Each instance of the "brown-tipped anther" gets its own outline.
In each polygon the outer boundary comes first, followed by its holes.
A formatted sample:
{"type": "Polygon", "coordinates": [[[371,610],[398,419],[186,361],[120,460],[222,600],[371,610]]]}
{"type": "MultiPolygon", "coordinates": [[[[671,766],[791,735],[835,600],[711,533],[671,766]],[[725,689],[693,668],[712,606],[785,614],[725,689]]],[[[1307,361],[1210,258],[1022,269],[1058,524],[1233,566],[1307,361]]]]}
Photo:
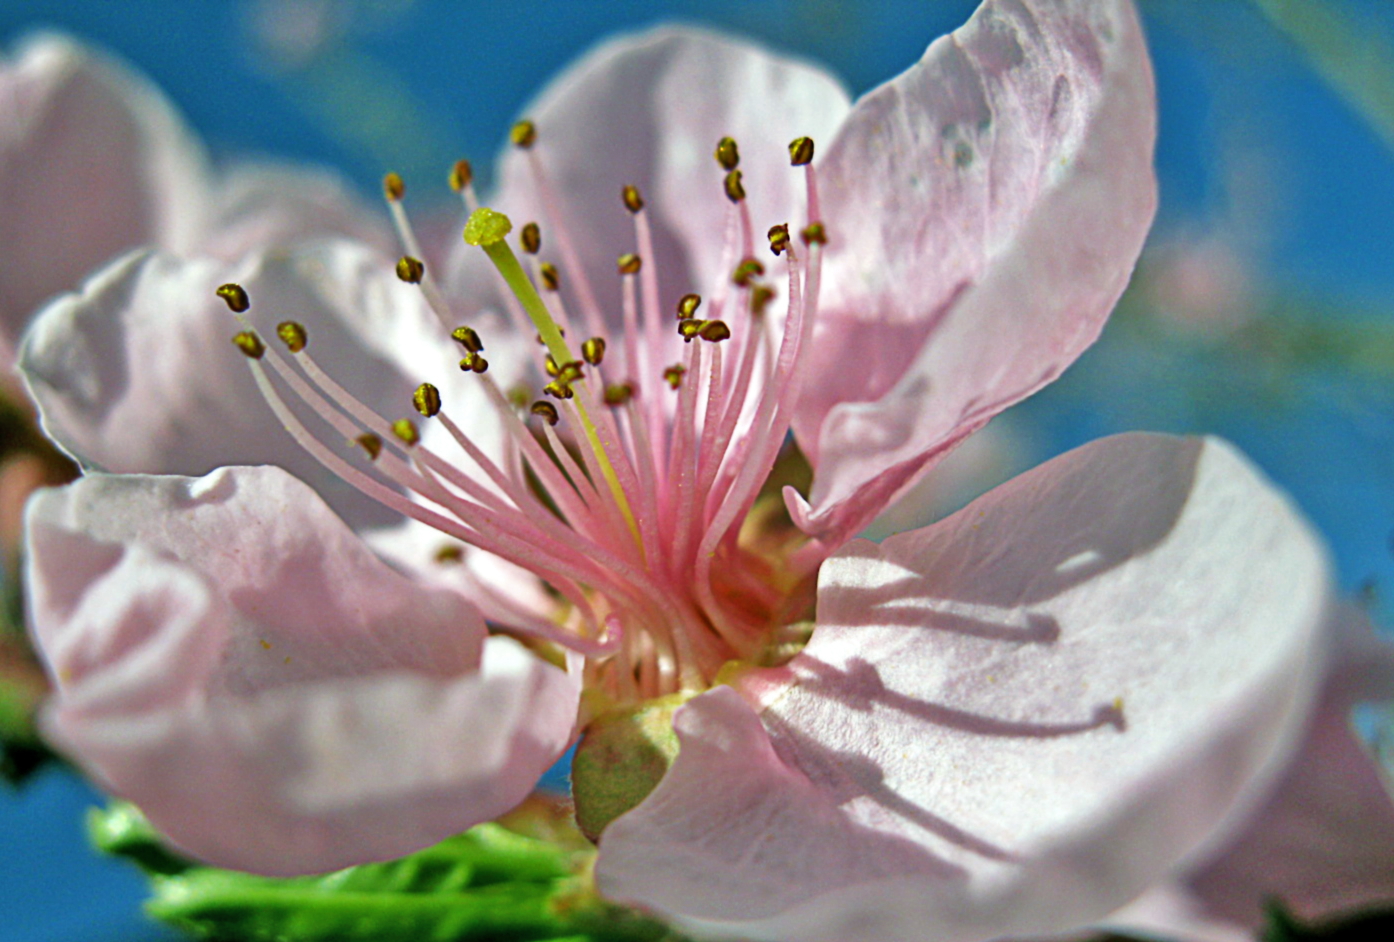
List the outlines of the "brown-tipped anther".
{"type": "Polygon", "coordinates": [[[560,375],[560,368],[551,354],[547,353],[544,358],[544,369],[548,376],[555,378],[560,375]]]}
{"type": "Polygon", "coordinates": [[[470,353],[478,353],[485,349],[481,339],[475,330],[467,326],[462,326],[454,329],[451,335],[453,339],[459,343],[470,353]]]}
{"type": "Polygon", "coordinates": [[[354,443],[363,448],[371,460],[376,460],[381,453],[384,444],[378,435],[371,433],[365,433],[354,439],[354,443]]]}
{"type": "Polygon", "coordinates": [[[262,340],[254,331],[244,330],[234,335],[232,341],[239,350],[251,359],[261,359],[265,352],[265,346],[262,340]]]}
{"type": "Polygon", "coordinates": [[[623,275],[628,275],[637,274],[640,270],[642,266],[642,260],[636,253],[626,253],[618,258],[617,264],[618,272],[623,275]]]}
{"type": "Polygon", "coordinates": [[[420,435],[415,423],[411,419],[403,418],[394,421],[391,426],[392,433],[401,441],[408,446],[416,446],[420,440],[420,435]]]}
{"type": "Polygon", "coordinates": [[[215,294],[223,299],[231,311],[235,313],[242,313],[250,309],[250,300],[245,290],[239,285],[235,283],[226,283],[216,289],[215,294]]]}
{"type": "Polygon", "coordinates": [[[537,136],[537,130],[533,121],[525,119],[519,121],[513,125],[510,131],[510,139],[512,144],[522,149],[529,149],[535,144],[537,136]]]}
{"type": "Polygon", "coordinates": [[[539,400],[531,404],[530,410],[531,414],[542,417],[549,425],[553,426],[557,425],[560,417],[557,408],[551,403],[544,400],[539,400]]]}
{"type": "Polygon", "coordinates": [[[568,399],[572,398],[574,394],[569,384],[559,378],[543,387],[543,393],[557,399],[568,399]]]}
{"type": "Polygon", "coordinates": [[[278,336],[291,353],[297,353],[303,350],[309,341],[306,329],[302,324],[292,321],[284,321],[279,324],[276,329],[278,336]]]}
{"type": "Polygon", "coordinates": [[[754,258],[746,258],[737,266],[732,275],[732,282],[741,287],[746,287],[750,285],[752,279],[765,273],[764,265],[754,258]]]}
{"type": "Polygon", "coordinates": [[[600,365],[603,361],[606,350],[606,341],[600,337],[592,337],[582,343],[582,354],[585,362],[593,366],[600,365]]]}
{"type": "Polygon", "coordinates": [[[763,315],[766,308],[776,295],[775,290],[765,285],[756,284],[752,290],[750,301],[751,313],[756,316],[763,315]]]}
{"type": "Polygon", "coordinates": [[[603,401],[607,406],[616,407],[625,405],[633,398],[634,392],[633,386],[628,383],[606,385],[603,394],[603,401]]]}
{"type": "Polygon", "coordinates": [[[423,279],[425,272],[424,263],[419,259],[409,256],[402,256],[396,264],[396,274],[401,281],[411,284],[419,284],[423,279]]]}
{"type": "Polygon", "coordinates": [[[536,222],[529,222],[523,226],[520,235],[521,246],[526,253],[536,255],[540,250],[541,243],[540,236],[540,228],[536,222]]]}
{"type": "Polygon", "coordinates": [[[817,244],[824,245],[828,242],[825,228],[823,222],[812,222],[801,231],[801,239],[805,245],[817,244]]]}
{"type": "Polygon", "coordinates": [[[701,338],[710,342],[720,342],[731,338],[731,332],[727,324],[720,320],[710,320],[702,323],[698,333],[701,338]]]}
{"type": "Polygon", "coordinates": [[[438,388],[429,383],[421,383],[414,392],[412,399],[414,407],[424,417],[432,417],[439,413],[441,408],[441,400],[438,388]]]}
{"type": "Polygon", "coordinates": [[[554,265],[550,263],[544,262],[539,267],[539,271],[543,285],[546,290],[553,291],[559,290],[560,279],[558,271],[554,265]]]}
{"type": "Polygon", "coordinates": [[[397,202],[403,199],[405,190],[404,182],[400,175],[394,172],[388,172],[383,179],[383,190],[386,199],[391,202],[397,202]]]}
{"type": "Polygon", "coordinates": [[[675,364],[664,369],[663,374],[663,379],[667,382],[671,389],[677,390],[680,386],[684,375],[686,371],[686,367],[681,364],[675,364]]]}
{"type": "Polygon", "coordinates": [[[742,173],[738,170],[731,170],[724,179],[724,189],[728,199],[734,203],[738,203],[745,199],[746,195],[742,180],[742,173]]]}
{"type": "Polygon", "coordinates": [[[685,342],[690,342],[699,332],[703,324],[702,320],[694,318],[687,318],[680,321],[678,325],[678,331],[680,336],[682,336],[685,342]]]}
{"type": "Polygon", "coordinates": [[[690,319],[694,317],[696,312],[702,303],[701,297],[694,293],[689,293],[680,298],[677,305],[677,318],[680,320],[690,319]]]}
{"type": "Polygon", "coordinates": [[[788,247],[790,243],[790,232],[787,224],[780,224],[771,227],[768,231],[768,237],[772,253],[777,256],[781,255],[788,247]]]}
{"type": "Polygon", "coordinates": [[[460,159],[455,162],[449,175],[449,185],[453,191],[460,192],[471,184],[473,176],[471,163],[465,159],[460,159]]]}
{"type": "Polygon", "coordinates": [[[644,206],[644,202],[640,193],[637,187],[633,185],[625,185],[622,189],[622,199],[625,206],[630,212],[636,214],[642,210],[644,206]]]}
{"type": "Polygon", "coordinates": [[[735,170],[739,163],[739,153],[736,141],[728,135],[718,141],[714,154],[717,161],[723,169],[729,172],[735,170]]]}
{"type": "Polygon", "coordinates": [[[792,141],[789,146],[790,160],[792,166],[803,166],[812,162],[814,155],[814,142],[810,137],[800,136],[792,141]]]}
{"type": "Polygon", "coordinates": [[[449,564],[457,564],[463,562],[464,558],[464,548],[458,544],[444,544],[437,549],[434,555],[435,562],[442,565],[449,564]]]}
{"type": "Polygon", "coordinates": [[[584,361],[576,360],[562,364],[557,379],[563,383],[570,384],[584,378],[584,361]]]}
{"type": "Polygon", "coordinates": [[[474,352],[468,352],[459,362],[459,368],[463,371],[484,374],[488,369],[489,365],[487,360],[479,354],[474,352]]]}

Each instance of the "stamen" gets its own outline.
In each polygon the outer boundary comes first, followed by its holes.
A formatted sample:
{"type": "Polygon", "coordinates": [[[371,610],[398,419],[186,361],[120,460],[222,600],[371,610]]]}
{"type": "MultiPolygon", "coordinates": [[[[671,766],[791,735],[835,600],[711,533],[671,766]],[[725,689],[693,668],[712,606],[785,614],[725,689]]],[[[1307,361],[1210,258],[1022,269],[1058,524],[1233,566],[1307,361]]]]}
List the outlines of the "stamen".
{"type": "Polygon", "coordinates": [[[471,186],[473,178],[472,166],[468,160],[460,159],[455,162],[449,174],[449,184],[452,190],[459,193],[471,186]]]}
{"type": "Polygon", "coordinates": [[[754,277],[763,275],[765,271],[764,265],[754,258],[746,258],[737,266],[732,275],[732,283],[742,287],[748,287],[754,277]]]}
{"type": "Polygon", "coordinates": [[[541,243],[539,226],[535,221],[524,224],[520,232],[520,244],[524,251],[531,255],[536,255],[540,250],[541,243]]]}
{"type": "Polygon", "coordinates": [[[411,448],[420,443],[420,435],[415,423],[409,419],[403,418],[394,421],[391,426],[392,433],[401,441],[411,448]]]}
{"type": "Polygon", "coordinates": [[[627,382],[606,386],[604,392],[604,401],[606,405],[614,407],[623,406],[633,398],[634,392],[633,386],[627,382]]]}
{"type": "Polygon", "coordinates": [[[735,170],[739,163],[739,154],[736,141],[728,136],[724,136],[717,143],[714,156],[723,169],[729,172],[735,170]]]}
{"type": "Polygon", "coordinates": [[[244,330],[233,336],[232,341],[245,355],[254,360],[260,360],[265,353],[266,348],[260,337],[253,330],[244,330]]]}
{"type": "Polygon", "coordinates": [[[411,256],[402,256],[396,264],[396,274],[401,281],[412,284],[419,284],[423,279],[425,272],[425,267],[423,261],[411,256]]]}
{"type": "Polygon", "coordinates": [[[404,182],[400,175],[394,172],[388,172],[383,179],[383,187],[385,198],[390,202],[396,203],[403,199],[405,190],[404,182]]]}
{"type": "Polygon", "coordinates": [[[810,137],[800,136],[792,141],[789,146],[790,160],[792,166],[801,166],[810,164],[814,156],[814,142],[810,137]]]}
{"type": "Polygon", "coordinates": [[[482,355],[475,353],[467,352],[464,357],[459,360],[459,368],[463,371],[471,371],[475,373],[485,373],[488,369],[489,365],[487,360],[482,355]]]}
{"type": "Polygon", "coordinates": [[[644,202],[637,187],[633,185],[625,185],[622,189],[622,200],[626,208],[632,213],[637,214],[644,206],[644,202]]]}
{"type": "Polygon", "coordinates": [[[470,353],[479,353],[485,349],[481,339],[475,330],[467,326],[461,326],[454,329],[451,334],[452,338],[458,342],[470,353]]]}
{"type": "Polygon", "coordinates": [[[532,148],[536,141],[537,131],[535,124],[530,120],[524,119],[515,123],[510,130],[510,140],[516,147],[526,150],[532,148]]]}
{"type": "Polygon", "coordinates": [[[671,389],[677,390],[681,386],[683,377],[687,370],[686,366],[682,364],[674,364],[665,368],[663,372],[663,379],[667,382],[671,389]]]}
{"type": "Polygon", "coordinates": [[[685,342],[689,342],[698,335],[702,328],[704,323],[701,319],[693,318],[688,318],[679,322],[678,328],[678,332],[685,342]]]}
{"type": "Polygon", "coordinates": [[[540,416],[547,422],[549,426],[556,426],[559,420],[559,415],[558,411],[554,405],[544,400],[539,400],[531,404],[530,410],[531,414],[540,416]]]}
{"type": "Polygon", "coordinates": [[[375,461],[382,452],[383,444],[382,440],[378,435],[368,432],[357,436],[354,440],[368,455],[370,460],[375,461]]]}
{"type": "Polygon", "coordinates": [[[448,328],[452,319],[445,299],[420,260],[424,255],[402,203],[405,187],[402,178],[393,171],[384,176],[383,186],[394,225],[406,254],[396,267],[398,277],[405,281],[418,284],[427,303],[442,325],[448,328]]]}
{"type": "Polygon", "coordinates": [[[250,301],[248,295],[240,285],[233,283],[227,283],[216,289],[216,295],[223,298],[230,310],[236,313],[242,313],[250,309],[250,301]]]}
{"type": "Polygon", "coordinates": [[[772,253],[777,256],[781,255],[788,247],[790,240],[788,223],[772,226],[768,231],[768,237],[772,253]]]}
{"type": "Polygon", "coordinates": [[[433,417],[440,412],[442,403],[438,388],[431,383],[422,383],[413,393],[413,403],[418,412],[424,417],[433,417]]]}
{"type": "Polygon", "coordinates": [[[606,341],[600,337],[592,337],[582,343],[582,352],[585,362],[593,366],[599,366],[603,361],[606,350],[606,341]]]}
{"type": "Polygon", "coordinates": [[[677,316],[679,320],[692,319],[702,302],[701,297],[694,293],[690,293],[683,296],[679,301],[677,305],[677,316]]]}
{"type": "Polygon", "coordinates": [[[434,560],[439,564],[455,564],[463,562],[464,558],[464,548],[458,544],[444,544],[438,549],[434,555],[434,560]]]}
{"type": "Polygon", "coordinates": [[[703,339],[715,343],[729,339],[732,335],[729,328],[722,320],[710,320],[702,323],[697,333],[703,339]]]}
{"type": "Polygon", "coordinates": [[[637,254],[631,253],[625,253],[619,257],[617,264],[619,274],[624,275],[631,275],[636,274],[640,271],[642,264],[642,260],[637,254]]]}
{"type": "Polygon", "coordinates": [[[742,181],[742,172],[738,170],[731,170],[725,177],[723,183],[725,192],[729,200],[734,203],[741,203],[747,196],[742,181]]]}
{"type": "Polygon", "coordinates": [[[283,321],[277,327],[277,335],[291,353],[298,353],[306,347],[308,342],[308,336],[305,327],[298,322],[290,321],[283,321]]]}
{"type": "Polygon", "coordinates": [[[551,263],[543,262],[539,267],[541,278],[544,288],[550,291],[555,292],[559,291],[560,285],[560,280],[557,268],[551,263]]]}
{"type": "Polygon", "coordinates": [[[821,245],[826,244],[827,240],[825,227],[822,222],[811,222],[801,230],[801,240],[806,245],[810,245],[817,244],[821,245]]]}

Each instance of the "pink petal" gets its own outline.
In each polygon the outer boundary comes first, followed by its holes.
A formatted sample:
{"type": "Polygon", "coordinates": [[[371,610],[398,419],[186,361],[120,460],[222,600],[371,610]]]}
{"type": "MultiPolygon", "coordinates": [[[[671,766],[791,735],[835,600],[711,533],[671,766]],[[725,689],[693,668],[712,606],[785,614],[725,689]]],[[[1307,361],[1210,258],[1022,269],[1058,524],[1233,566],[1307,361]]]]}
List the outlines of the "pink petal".
{"type": "MultiPolygon", "coordinates": [[[[275,324],[292,317],[308,327],[311,354],[347,388],[390,419],[412,414],[411,393],[423,379],[438,384],[448,407],[471,419],[469,404],[483,394],[456,366],[457,353],[415,288],[396,279],[391,261],[351,242],[329,242],[259,253],[232,263],[148,253],[131,254],[96,274],[79,293],[60,297],[40,314],[26,339],[20,363],[48,434],[85,465],[113,472],[200,474],[228,464],[277,464],[312,484],[353,525],[394,523],[399,519],[327,473],[285,433],[259,394],[245,360],[229,340],[242,327],[213,291],[224,282],[242,283],[252,299],[249,317],[269,343],[275,343],[275,324]]],[[[487,448],[498,448],[487,412],[474,428],[487,448]]],[[[339,445],[344,437],[326,429],[324,441],[339,445]]]]}
{"type": "Polygon", "coordinates": [[[29,509],[31,623],[57,689],[45,716],[47,732],[113,792],[136,802],[177,847],[217,865],[282,875],[323,870],[407,853],[501,813],[520,801],[569,742],[579,693],[578,679],[535,658],[511,639],[488,639],[480,616],[456,594],[416,586],[377,560],[305,485],[275,468],[233,468],[200,479],[97,475],[37,496],[29,509]]]}
{"type": "Polygon", "coordinates": [[[1222,442],[1131,434],[1097,442],[1016,478],[938,524],[875,544],[857,540],[827,562],[820,573],[817,628],[807,649],[781,671],[752,673],[740,683],[744,698],[723,687],[694,699],[676,716],[682,751],[657,791],[603,834],[596,878],[608,896],[648,904],[706,933],[762,939],[937,939],[949,942],[1061,932],[1098,920],[1155,882],[1210,836],[1252,788],[1270,780],[1295,745],[1323,670],[1328,590],[1323,550],[1289,503],[1222,442]]]}
{"type": "MultiPolygon", "coordinates": [[[[808,134],[819,143],[829,141],[851,105],[839,82],[815,67],[780,57],[751,44],[698,29],[666,27],[604,43],[557,78],[522,113],[539,128],[535,151],[548,171],[558,199],[552,208],[565,219],[604,310],[618,317],[620,297],[614,259],[635,248],[633,224],[619,197],[624,184],[638,185],[653,217],[657,258],[644,260],[661,272],[661,297],[665,306],[689,290],[705,294],[728,278],[719,268],[729,203],[722,187],[724,172],[712,156],[719,138],[732,135],[739,144],[744,181],[759,240],[770,225],[801,220],[803,177],[789,168],[788,142],[808,134]]],[[[545,258],[561,261],[524,153],[512,148],[502,157],[496,207],[512,215],[516,225],[533,218],[542,223],[545,258]]],[[[573,277],[562,264],[562,281],[573,277]]]]}
{"type": "Polygon", "coordinates": [[[1130,0],[1007,3],[988,0],[962,29],[933,43],[919,64],[858,102],[822,163],[829,252],[808,383],[795,418],[795,433],[817,471],[809,505],[796,500],[792,508],[801,527],[833,544],[858,530],[927,467],[994,415],[1054,379],[1094,340],[1130,275],[1155,209],[1156,187],[1151,165],[1155,127],[1153,80],[1143,38],[1130,0]]]}
{"type": "Polygon", "coordinates": [[[175,248],[187,247],[202,227],[205,165],[201,149],[163,94],[120,62],[61,35],[43,34],[25,41],[10,60],[0,60],[0,207],[0,246],[0,344],[12,350],[27,317],[45,298],[76,285],[84,274],[128,247],[151,242],[175,248]]]}

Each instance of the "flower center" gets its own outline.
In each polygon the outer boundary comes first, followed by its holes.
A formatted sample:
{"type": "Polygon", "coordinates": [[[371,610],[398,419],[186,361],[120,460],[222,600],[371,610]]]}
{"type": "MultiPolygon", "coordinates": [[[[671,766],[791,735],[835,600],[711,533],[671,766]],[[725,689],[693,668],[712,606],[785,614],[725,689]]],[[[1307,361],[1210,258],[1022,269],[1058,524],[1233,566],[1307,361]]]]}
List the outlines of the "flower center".
{"type": "MultiPolygon", "coordinates": [[[[706,688],[730,660],[765,662],[798,649],[797,623],[811,610],[811,566],[792,557],[808,540],[789,525],[771,475],[788,435],[816,307],[824,236],[809,138],[790,144],[791,163],[805,172],[808,221],[796,241],[784,222],[768,229],[769,247],[786,267],[784,318],[776,331],[769,315],[778,297],[755,254],[754,230],[734,140],[724,137],[715,150],[727,204],[722,276],[702,317],[703,297],[687,292],[664,314],[647,211],[638,188],[626,185],[620,198],[634,220],[634,250],[618,256],[622,311],[608,322],[582,267],[534,143],[537,128],[522,121],[513,130],[514,144],[523,148],[570,286],[564,300],[559,269],[539,259],[543,230],[530,222],[519,233],[523,259],[510,247],[511,219],[477,204],[468,163],[458,162],[450,178],[470,213],[463,239],[487,253],[506,289],[502,298],[516,329],[535,336],[543,349],[541,394],[499,388],[488,374],[484,337],[473,327],[454,325],[444,293],[421,261],[421,249],[402,205],[404,185],[394,173],[385,177],[384,190],[404,248],[396,274],[417,286],[461,350],[460,369],[477,376],[506,433],[504,456],[486,454],[449,413],[437,387],[423,382],[412,400],[418,414],[441,425],[469,462],[454,461],[423,444],[414,419],[388,420],[349,394],[308,354],[306,327],[287,320],[276,330],[291,356],[269,349],[251,328],[235,336],[269,405],[296,440],[327,468],[366,495],[453,538],[526,568],[546,582],[559,600],[554,617],[545,620],[498,594],[486,608],[507,614],[505,630],[586,654],[588,680],[620,703],[706,688]],[[361,448],[370,468],[356,466],[314,437],[289,406],[284,389],[361,448]]],[[[218,292],[238,314],[251,306],[244,289],[226,284],[218,292]]]]}

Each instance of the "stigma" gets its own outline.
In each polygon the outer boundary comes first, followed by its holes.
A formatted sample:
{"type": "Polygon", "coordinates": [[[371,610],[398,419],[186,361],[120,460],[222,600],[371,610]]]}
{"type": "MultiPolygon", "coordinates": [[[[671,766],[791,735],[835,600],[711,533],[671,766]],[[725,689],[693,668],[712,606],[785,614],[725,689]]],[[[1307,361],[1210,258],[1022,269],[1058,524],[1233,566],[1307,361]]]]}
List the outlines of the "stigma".
{"type": "Polygon", "coordinates": [[[561,218],[538,141],[543,130],[525,120],[510,135],[529,167],[545,218],[519,221],[478,202],[468,161],[457,162],[448,175],[468,214],[463,240],[486,255],[496,272],[509,328],[538,342],[527,385],[500,389],[489,371],[485,327],[455,322],[449,297],[428,266],[405,209],[406,185],[396,173],[384,178],[384,193],[403,247],[395,274],[421,292],[440,323],[442,343],[456,346],[459,369],[479,384],[506,434],[502,455],[481,449],[435,383],[423,382],[395,417],[351,396],[312,355],[312,325],[282,320],[268,344],[245,318],[256,302],[237,284],[217,289],[244,327],[235,337],[265,399],[290,436],[330,471],[368,496],[450,539],[440,564],[460,562],[462,543],[532,571],[558,599],[549,618],[491,596],[502,630],[584,655],[588,678],[620,703],[707,688],[729,662],[762,663],[785,627],[807,616],[806,578],[791,563],[804,538],[761,539],[757,505],[788,436],[817,305],[826,224],[820,214],[812,141],[804,136],[789,144],[789,164],[806,179],[805,219],[752,220],[735,139],[717,141],[709,198],[726,206],[721,241],[724,272],[707,285],[667,282],[680,273],[659,271],[646,201],[634,183],[619,189],[614,209],[632,217],[633,242],[613,247],[621,302],[606,311],[575,250],[576,220],[561,218]],[[306,406],[352,446],[346,450],[316,436],[298,418],[306,406]],[[757,258],[756,232],[768,230],[769,265],[757,258]],[[783,308],[782,319],[765,316],[772,304],[783,308]],[[445,433],[427,437],[422,422],[445,433]]]}

